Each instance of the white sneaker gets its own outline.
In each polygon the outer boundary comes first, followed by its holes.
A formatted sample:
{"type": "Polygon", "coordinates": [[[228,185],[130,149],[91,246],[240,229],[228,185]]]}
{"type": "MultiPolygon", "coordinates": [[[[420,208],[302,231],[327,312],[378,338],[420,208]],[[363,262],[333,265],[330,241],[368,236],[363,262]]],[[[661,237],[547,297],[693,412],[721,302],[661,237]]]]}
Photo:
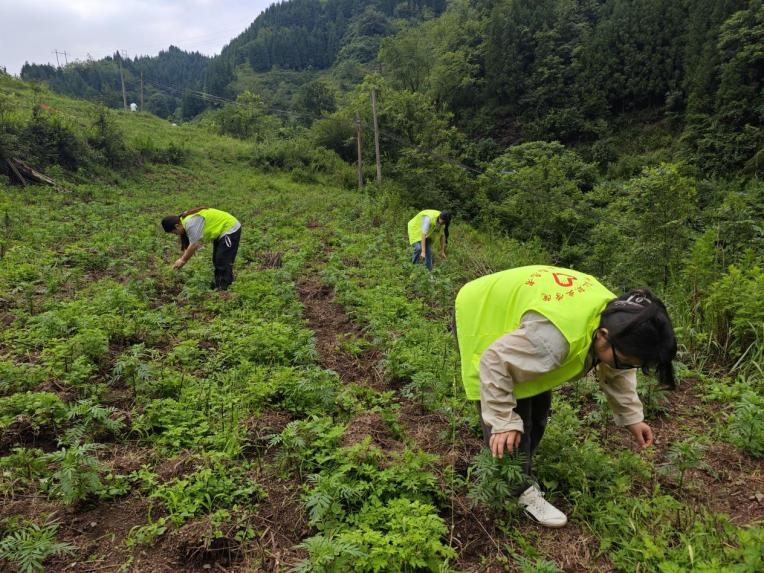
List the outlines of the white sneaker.
{"type": "Polygon", "coordinates": [[[524,508],[525,512],[541,525],[548,527],[555,528],[563,527],[567,523],[567,519],[566,515],[544,499],[544,494],[534,484],[522,493],[518,500],[520,505],[524,508]]]}

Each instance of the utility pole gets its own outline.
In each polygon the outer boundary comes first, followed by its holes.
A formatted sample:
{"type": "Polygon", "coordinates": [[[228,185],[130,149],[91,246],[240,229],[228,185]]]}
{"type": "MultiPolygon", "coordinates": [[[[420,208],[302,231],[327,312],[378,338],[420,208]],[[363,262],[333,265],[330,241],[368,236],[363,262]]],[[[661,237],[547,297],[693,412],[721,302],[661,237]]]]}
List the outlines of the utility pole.
{"type": "Polygon", "coordinates": [[[373,118],[374,135],[375,143],[376,165],[377,183],[381,183],[382,178],[380,152],[378,126],[376,108],[376,90],[372,89],[371,95],[373,118]]]}
{"type": "Polygon", "coordinates": [[[358,187],[360,191],[363,187],[362,160],[362,134],[360,118],[358,111],[355,114],[355,120],[357,135],[357,160],[358,182],[358,187]]]}
{"type": "Polygon", "coordinates": [[[65,65],[69,66],[68,65],[68,63],[67,52],[65,51],[61,52],[63,53],[65,60],[65,65]]]}
{"type": "Polygon", "coordinates": [[[125,88],[124,77],[122,66],[122,56],[118,52],[119,56],[119,60],[118,58],[121,83],[122,93],[123,99],[124,109],[126,112],[128,108],[127,105],[126,92],[125,88]]]}
{"type": "Polygon", "coordinates": [[[52,52],[55,53],[57,62],[57,67],[60,68],[60,64],[58,56],[59,53],[57,49],[56,49],[52,52]]]}
{"type": "Polygon", "coordinates": [[[143,111],[144,101],[144,88],[143,75],[143,71],[141,71],[140,76],[140,109],[141,113],[143,111]]]}

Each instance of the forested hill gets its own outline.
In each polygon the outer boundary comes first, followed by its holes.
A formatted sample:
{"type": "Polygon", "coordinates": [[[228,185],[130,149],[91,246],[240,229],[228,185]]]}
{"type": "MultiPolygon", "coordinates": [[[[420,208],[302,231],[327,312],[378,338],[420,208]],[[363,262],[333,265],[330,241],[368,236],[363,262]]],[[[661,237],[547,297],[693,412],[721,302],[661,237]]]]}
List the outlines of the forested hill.
{"type": "Polygon", "coordinates": [[[204,74],[210,58],[196,52],[187,52],[171,45],[166,51],[162,51],[156,56],[142,56],[134,58],[121,58],[119,53],[96,61],[78,62],[57,68],[51,65],[25,64],[21,71],[21,79],[46,81],[53,90],[66,95],[99,102],[109,107],[123,107],[120,73],[120,58],[123,69],[128,102],[140,102],[140,77],[144,74],[144,104],[146,110],[161,117],[170,117],[181,104],[185,90],[202,90],[204,74]]]}
{"type": "Polygon", "coordinates": [[[210,65],[207,76],[207,85],[211,92],[221,94],[227,91],[235,76],[235,66],[246,62],[254,72],[264,72],[276,67],[296,70],[328,68],[342,61],[365,63],[375,59],[383,38],[394,33],[398,27],[396,21],[415,21],[442,13],[446,7],[446,0],[410,0],[403,2],[392,0],[292,0],[272,5],[259,16],[246,31],[232,41],[210,65]]]}
{"type": "MultiPolygon", "coordinates": [[[[625,130],[660,125],[671,141],[645,142],[642,148],[668,147],[709,174],[724,175],[738,170],[757,175],[764,165],[764,97],[762,87],[764,12],[761,0],[450,0],[421,0],[397,3],[391,0],[293,0],[272,5],[213,59],[172,48],[154,58],[124,59],[128,99],[138,102],[141,71],[147,80],[145,109],[163,117],[192,118],[210,106],[252,91],[266,106],[315,116],[336,110],[341,116],[352,117],[350,92],[372,72],[380,72],[388,89],[417,94],[420,102],[477,144],[473,161],[490,160],[507,145],[533,140],[559,141],[567,145],[584,145],[591,150],[590,158],[603,165],[616,161],[625,130]]],[[[60,70],[49,66],[25,65],[22,78],[47,80],[53,89],[71,95],[101,101],[112,107],[122,106],[118,62],[112,57],[96,62],[69,65],[60,70]]],[[[635,141],[644,142],[645,131],[635,141]]]]}
{"type": "MultiPolygon", "coordinates": [[[[259,73],[276,68],[301,71],[327,69],[342,60],[362,64],[376,59],[382,39],[395,33],[404,22],[413,22],[442,13],[446,7],[446,0],[410,0],[404,3],[385,0],[291,0],[271,5],[240,35],[232,40],[219,55],[211,59],[196,52],[188,53],[173,46],[154,57],[123,58],[128,102],[138,102],[140,98],[140,73],[144,73],[145,109],[161,117],[192,118],[210,105],[197,95],[203,91],[215,96],[233,98],[241,90],[234,83],[237,76],[237,66],[259,73]]],[[[49,65],[25,64],[21,71],[22,80],[45,80],[53,90],[66,95],[97,101],[111,107],[123,106],[119,68],[119,53],[101,60],[73,63],[59,68],[49,65]]],[[[298,85],[312,78],[308,75],[299,75],[292,82],[298,85]]]]}

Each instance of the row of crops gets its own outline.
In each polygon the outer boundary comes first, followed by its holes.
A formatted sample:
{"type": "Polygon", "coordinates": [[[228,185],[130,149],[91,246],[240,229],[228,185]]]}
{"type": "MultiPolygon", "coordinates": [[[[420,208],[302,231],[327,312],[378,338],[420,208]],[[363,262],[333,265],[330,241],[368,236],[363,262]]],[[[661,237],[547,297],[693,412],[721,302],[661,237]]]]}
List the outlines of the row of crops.
{"type": "Polygon", "coordinates": [[[403,226],[412,213],[380,189],[364,194],[338,189],[314,177],[252,173],[243,143],[153,125],[163,144],[177,137],[194,146],[185,165],[149,164],[133,175],[115,173],[112,181],[72,183],[66,190],[13,188],[0,182],[0,495],[0,557],[3,567],[25,571],[312,571],[316,572],[513,571],[724,571],[745,573],[762,570],[764,482],[756,450],[756,420],[717,415],[725,401],[739,398],[733,384],[702,369],[685,353],[680,353],[681,388],[670,396],[642,377],[639,390],[658,439],[656,448],[636,454],[610,420],[607,405],[593,380],[582,380],[559,391],[537,462],[538,476],[549,496],[571,516],[568,527],[554,532],[525,520],[509,493],[519,473],[518,459],[492,460],[482,449],[476,409],[464,400],[450,325],[454,295],[464,282],[488,272],[546,260],[537,247],[489,236],[456,222],[448,259],[437,263],[433,274],[409,263],[403,226]],[[231,211],[244,224],[235,284],[227,294],[210,291],[210,253],[202,251],[180,273],[170,270],[179,246],[159,226],[160,217],[204,204],[231,211]]]}

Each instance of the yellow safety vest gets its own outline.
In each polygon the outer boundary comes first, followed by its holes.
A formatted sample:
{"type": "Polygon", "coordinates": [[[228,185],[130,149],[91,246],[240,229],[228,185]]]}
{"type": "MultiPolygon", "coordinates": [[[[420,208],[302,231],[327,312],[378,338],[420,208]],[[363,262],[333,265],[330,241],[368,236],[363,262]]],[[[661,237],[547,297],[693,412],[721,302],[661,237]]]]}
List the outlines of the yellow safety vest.
{"type": "Polygon", "coordinates": [[[236,224],[237,220],[234,216],[224,211],[211,208],[207,208],[191,214],[186,217],[181,218],[181,222],[185,228],[185,221],[194,216],[200,216],[204,218],[205,222],[202,239],[209,242],[218,239],[224,233],[236,224]]]}
{"type": "Polygon", "coordinates": [[[594,333],[599,326],[601,312],[616,296],[592,277],[578,271],[550,266],[536,265],[511,269],[485,276],[468,283],[459,291],[456,300],[456,321],[463,383],[468,400],[480,399],[479,363],[484,351],[500,337],[518,328],[525,313],[535,311],[550,320],[561,332],[569,344],[569,354],[558,368],[535,379],[515,385],[514,391],[516,398],[524,398],[540,394],[582,374],[594,333]]]}
{"type": "Polygon", "coordinates": [[[427,234],[427,238],[431,238],[433,241],[443,232],[443,225],[439,225],[437,222],[441,212],[436,210],[423,210],[408,222],[408,233],[409,241],[411,245],[421,241],[422,235],[421,226],[422,228],[422,219],[426,216],[430,217],[431,222],[429,230],[427,234]]]}

